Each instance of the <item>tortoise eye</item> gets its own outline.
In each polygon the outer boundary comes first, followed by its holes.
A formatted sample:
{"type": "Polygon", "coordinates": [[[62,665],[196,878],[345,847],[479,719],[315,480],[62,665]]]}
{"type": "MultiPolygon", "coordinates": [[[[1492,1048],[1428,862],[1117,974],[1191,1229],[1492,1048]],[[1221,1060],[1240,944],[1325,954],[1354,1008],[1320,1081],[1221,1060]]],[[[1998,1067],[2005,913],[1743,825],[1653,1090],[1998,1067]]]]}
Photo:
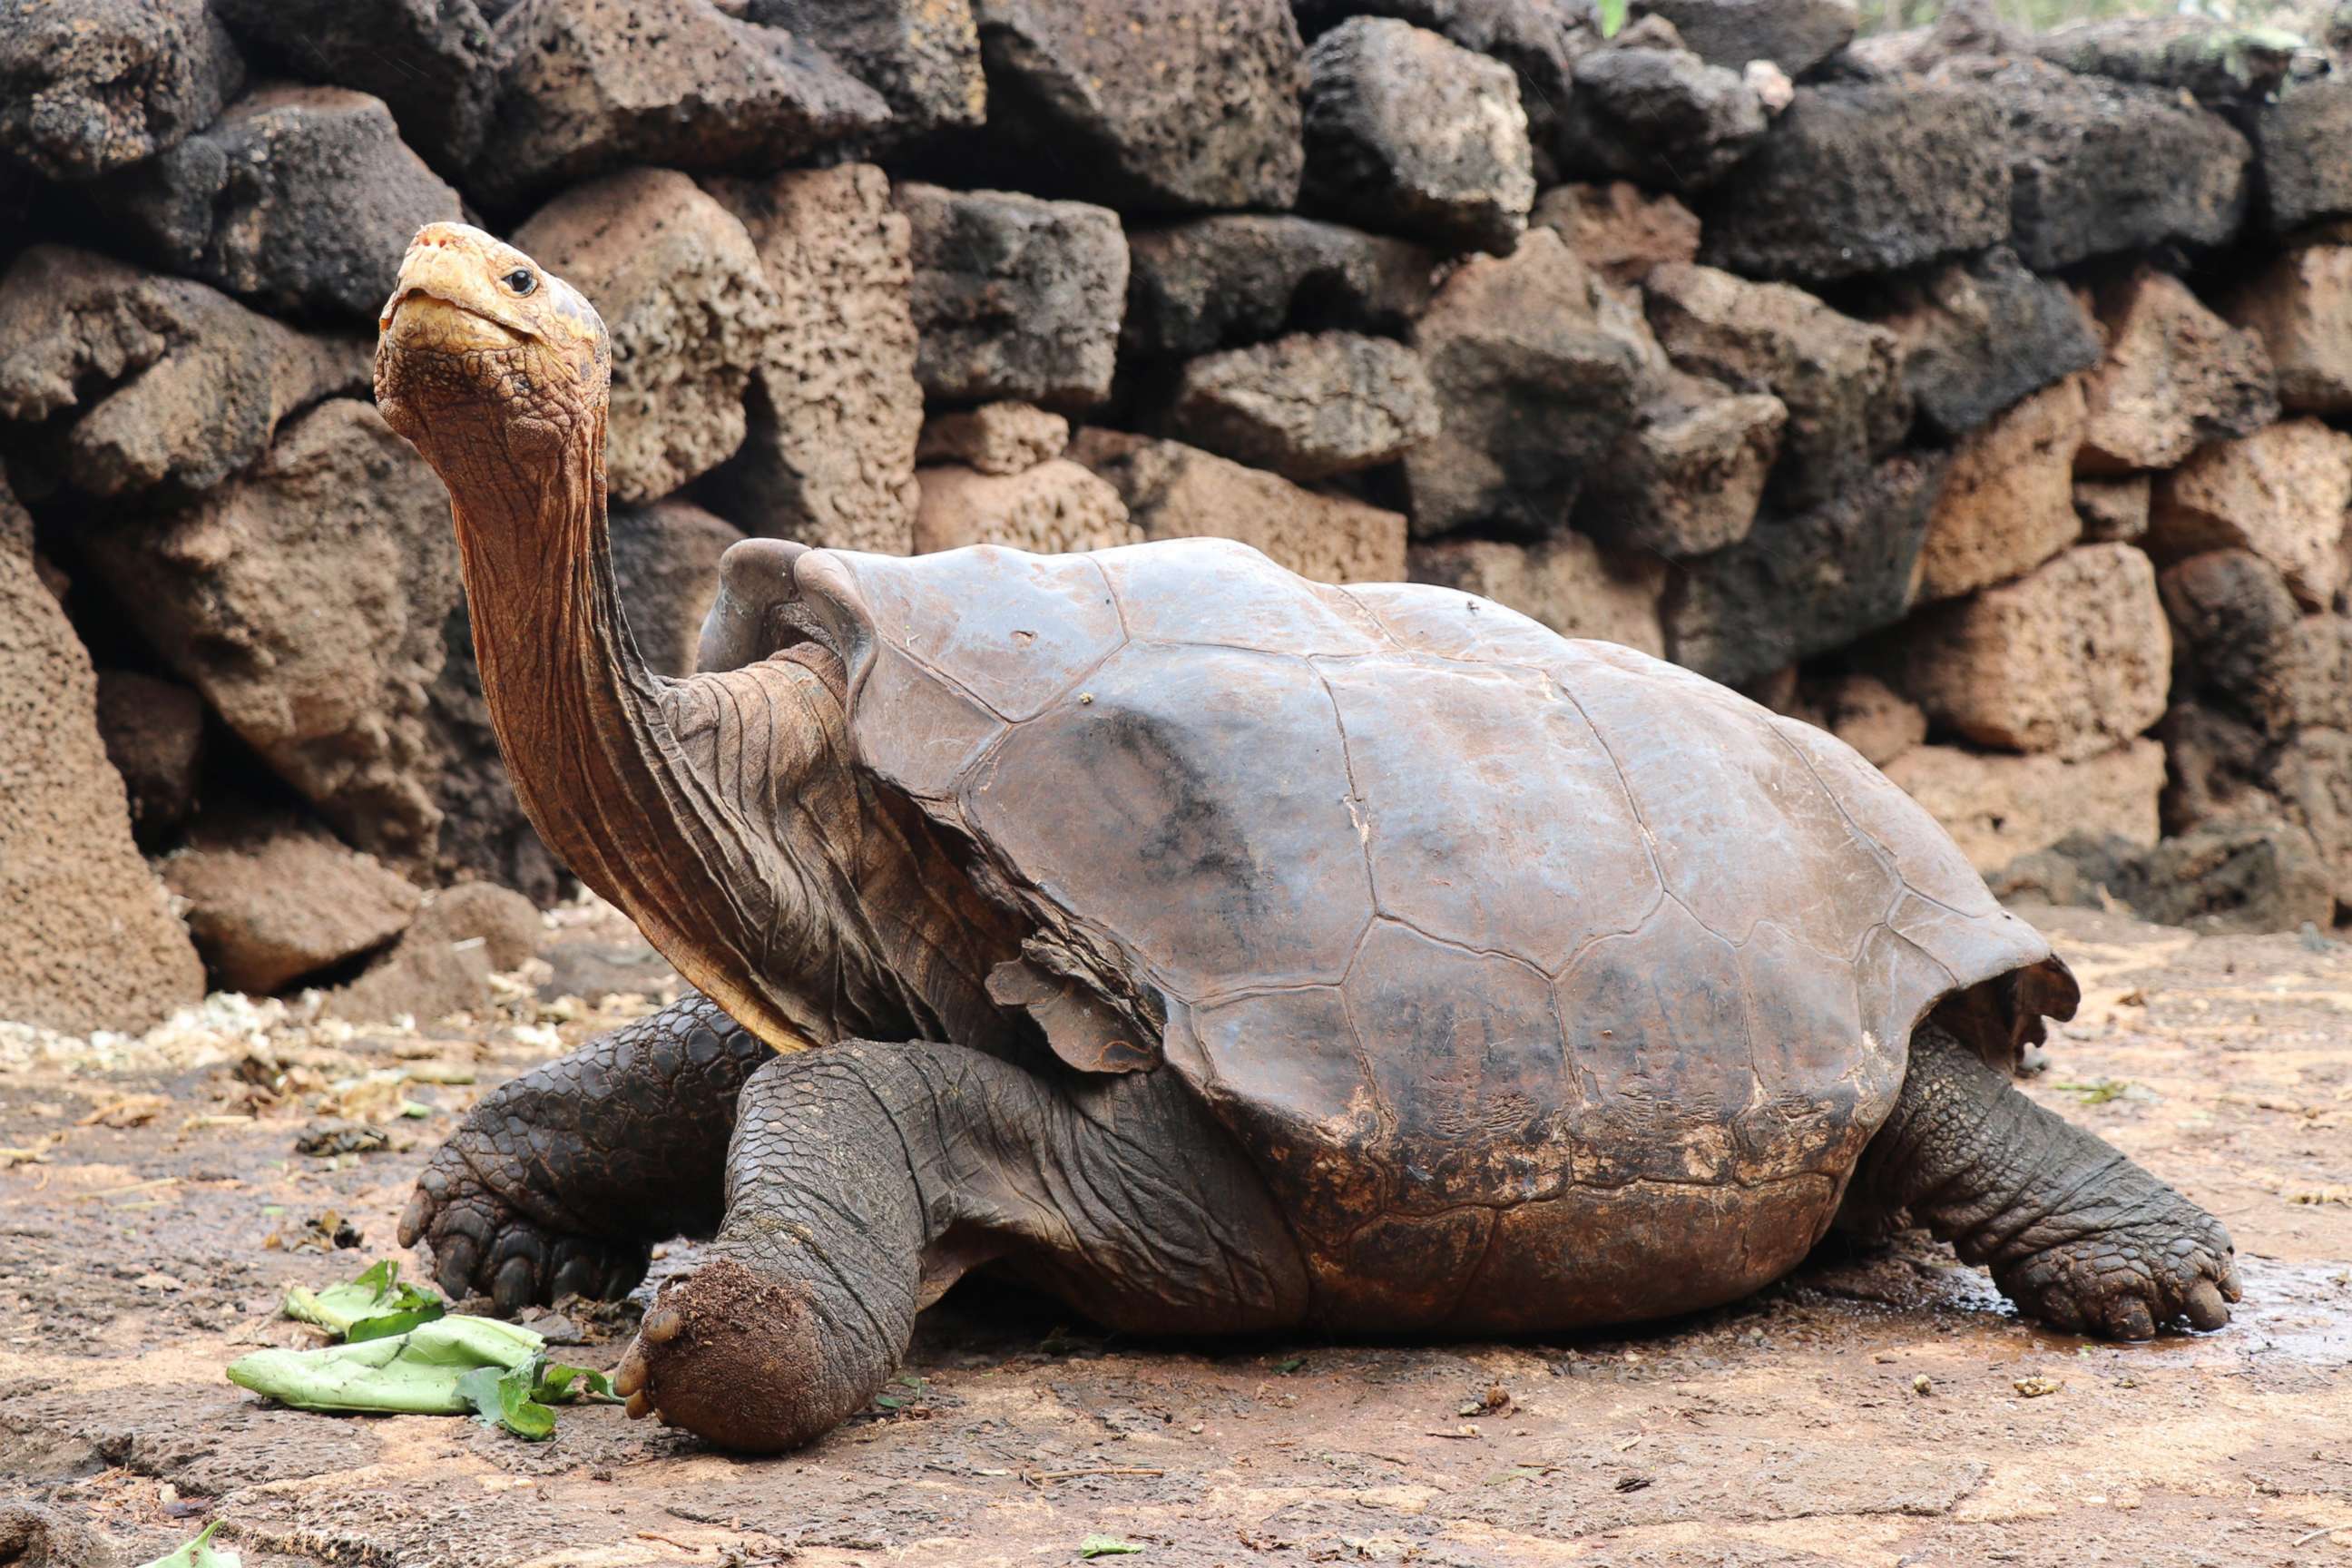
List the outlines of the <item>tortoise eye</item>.
{"type": "Polygon", "coordinates": [[[538,280],[535,275],[528,268],[517,268],[503,277],[500,281],[518,296],[528,296],[535,290],[538,280]]]}

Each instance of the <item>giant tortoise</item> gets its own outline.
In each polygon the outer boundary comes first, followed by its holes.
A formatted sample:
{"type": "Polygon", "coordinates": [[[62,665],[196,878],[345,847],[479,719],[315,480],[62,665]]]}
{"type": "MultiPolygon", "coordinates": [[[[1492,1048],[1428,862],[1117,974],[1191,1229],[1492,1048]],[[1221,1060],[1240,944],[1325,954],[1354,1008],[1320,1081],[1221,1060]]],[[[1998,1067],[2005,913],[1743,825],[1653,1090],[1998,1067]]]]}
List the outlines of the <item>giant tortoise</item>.
{"type": "Polygon", "coordinates": [[[377,400],[450,489],[486,698],[530,819],[586,884],[625,910],[698,993],[491,1093],[427,1165],[401,1227],[451,1291],[485,1290],[499,1307],[633,1288],[655,1242],[686,1232],[714,1239],[649,1309],[619,1376],[632,1408],[751,1451],[799,1445],[864,1406],[895,1368],[919,1310],[971,1268],[1004,1270],[1120,1329],[1201,1333],[1298,1327],[1443,1334],[1554,1331],[1705,1309],[1784,1275],[1835,1225],[1913,1220],[1984,1265],[2021,1311],[2063,1328],[2126,1339],[2224,1323],[2239,1289],[2224,1227],[2111,1147],[2023,1098],[2009,1070],[2077,992],[2043,937],[2002,910],[1935,822],[1841,742],[1638,652],[1565,638],[1493,602],[1427,585],[1318,585],[1230,541],[1187,539],[1062,557],[978,547],[908,560],[755,540],[730,552],[698,675],[658,679],[635,654],[608,563],[603,458],[610,349],[593,309],[520,252],[471,227],[435,224],[415,239],[381,322],[377,400]]]}

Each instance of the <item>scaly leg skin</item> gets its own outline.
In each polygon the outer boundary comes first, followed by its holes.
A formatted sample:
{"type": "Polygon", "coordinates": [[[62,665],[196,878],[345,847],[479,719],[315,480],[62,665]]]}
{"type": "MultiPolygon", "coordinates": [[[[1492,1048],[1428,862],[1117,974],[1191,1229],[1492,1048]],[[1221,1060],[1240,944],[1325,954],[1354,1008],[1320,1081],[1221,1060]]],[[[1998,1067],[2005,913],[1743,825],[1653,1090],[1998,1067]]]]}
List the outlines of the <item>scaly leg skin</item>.
{"type": "Polygon", "coordinates": [[[403,1247],[428,1244],[436,1281],[452,1298],[480,1290],[505,1314],[572,1293],[616,1300],[644,1278],[655,1241],[715,1230],[723,1212],[724,1154],[740,1088],[772,1052],[706,998],[694,994],[666,1009],[592,1041],[579,1050],[511,1080],[487,1096],[425,1164],[398,1229],[403,1247]]]}
{"type": "Polygon", "coordinates": [[[1865,1197],[1887,1209],[1904,1209],[1971,1264],[1989,1264],[1996,1284],[2025,1314],[2067,1331],[2126,1340],[2151,1339],[2158,1328],[2182,1320],[2200,1331],[2222,1327],[2241,1293],[2230,1236],[2220,1222],[2099,1138],[2042,1109],[1977,1054],[1931,1021],[1914,1035],[1907,1077],[1893,1115],[1866,1150],[1855,1180],[1865,1197]]]}
{"type": "Polygon", "coordinates": [[[1307,1275],[1290,1232],[1254,1166],[1173,1072],[1040,1079],[994,1058],[952,1045],[848,1043],[766,1063],[745,1089],[728,1163],[728,1214],[708,1262],[665,1286],[615,1379],[633,1415],[656,1415],[727,1448],[772,1453],[805,1444],[866,1405],[903,1357],[918,1311],[969,1268],[996,1259],[1114,1328],[1192,1333],[1263,1330],[1297,1323],[1307,1308],[1307,1275]]]}

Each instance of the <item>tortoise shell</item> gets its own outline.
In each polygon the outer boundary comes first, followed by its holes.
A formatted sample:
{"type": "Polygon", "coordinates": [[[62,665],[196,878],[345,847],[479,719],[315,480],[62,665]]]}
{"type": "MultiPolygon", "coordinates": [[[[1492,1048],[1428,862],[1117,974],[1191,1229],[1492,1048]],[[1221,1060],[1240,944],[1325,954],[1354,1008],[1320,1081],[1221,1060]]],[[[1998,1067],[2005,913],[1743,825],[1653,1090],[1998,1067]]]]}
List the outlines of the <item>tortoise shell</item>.
{"type": "Polygon", "coordinates": [[[1914,1025],[1952,993],[2039,969],[2038,1007],[2071,1014],[2074,987],[2041,934],[2002,910],[1937,823],[1842,742],[1673,666],[1611,644],[1569,640],[1493,602],[1431,585],[1318,585],[1234,542],[1189,539],[1055,557],[983,546],[908,559],[799,549],[731,563],[714,626],[766,595],[811,621],[849,667],[849,729],[861,764],[977,848],[985,886],[1035,918],[1037,974],[1009,981],[1003,998],[1030,1003],[1066,1058],[1109,1068],[1165,1059],[1236,1130],[1289,1205],[1334,1317],[1399,1326],[1421,1319],[1510,1325],[1509,1302],[1442,1310],[1433,1294],[1559,1289],[1549,1253],[1630,1233],[1633,1260],[1587,1259],[1589,1320],[1624,1318],[1728,1298],[1793,1262],[1824,1230],[1860,1150],[1892,1109],[1914,1025]],[[1696,1274],[1671,1291],[1640,1282],[1647,1260],[1684,1256],[1696,1274]]]}

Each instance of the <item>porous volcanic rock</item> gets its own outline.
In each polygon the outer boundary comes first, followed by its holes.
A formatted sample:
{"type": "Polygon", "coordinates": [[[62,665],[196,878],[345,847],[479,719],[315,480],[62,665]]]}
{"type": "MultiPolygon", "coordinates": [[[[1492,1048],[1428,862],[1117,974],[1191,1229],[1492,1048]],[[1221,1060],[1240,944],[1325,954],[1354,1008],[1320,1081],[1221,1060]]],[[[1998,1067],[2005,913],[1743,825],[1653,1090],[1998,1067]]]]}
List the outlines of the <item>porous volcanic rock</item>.
{"type": "Polygon", "coordinates": [[[168,484],[180,494],[206,490],[249,466],[264,451],[282,419],[324,396],[369,385],[369,353],[361,340],[313,337],[295,331],[198,282],[154,276],[89,252],[45,244],[25,251],[0,279],[0,419],[41,420],[68,407],[84,409],[63,437],[62,467],[70,483],[87,493],[110,498],[168,484]]]}
{"type": "Polygon", "coordinates": [[[1440,431],[1406,454],[1405,469],[1415,533],[1431,535],[1478,521],[1518,535],[1545,535],[1564,526],[1589,472],[1610,453],[1635,416],[1641,385],[1654,372],[1643,344],[1609,316],[1617,308],[1597,279],[1549,228],[1528,233],[1509,258],[1474,257],[1449,277],[1415,328],[1413,340],[1439,398],[1440,431]]]}
{"type": "Polygon", "coordinates": [[[1412,546],[1409,561],[1412,580],[1459,589],[1510,605],[1566,637],[1612,641],[1656,656],[1664,653],[1664,639],[1658,609],[1666,574],[1662,563],[1636,555],[1605,551],[1585,536],[1570,532],[1527,545],[1487,540],[1445,541],[1412,546]]]}
{"type": "Polygon", "coordinates": [[[975,129],[986,120],[989,96],[982,68],[979,30],[972,6],[964,0],[746,0],[740,11],[745,21],[787,30],[815,43],[883,98],[893,121],[878,137],[894,142],[975,129]]]}
{"type": "Polygon", "coordinates": [[[607,475],[613,497],[632,504],[659,498],[720,464],[740,447],[746,432],[745,389],[771,328],[776,302],[744,225],[685,174],[672,170],[640,168],[573,186],[538,211],[513,235],[513,243],[594,301],[613,337],[612,378],[607,475]]]}
{"type": "Polygon", "coordinates": [[[101,670],[98,676],[96,717],[108,757],[121,775],[128,796],[133,829],[142,847],[152,847],[170,837],[194,809],[205,711],[201,697],[190,688],[135,670],[101,670]]]}
{"type": "Polygon", "coordinates": [[[2158,480],[2154,490],[2148,542],[2151,549],[2167,557],[2226,547],[2249,550],[2275,565],[2298,599],[2312,608],[2326,607],[2346,580],[2345,533],[2352,496],[2352,437],[2307,416],[2264,427],[2247,437],[2208,444],[2158,480]]]}
{"type": "Polygon", "coordinates": [[[163,888],[139,857],[122,781],[108,758],[97,720],[97,677],[66,614],[36,568],[31,519],[0,486],[0,1017],[77,1034],[100,1028],[139,1031],[204,994],[202,965],[163,888]]]}
{"type": "Polygon", "coordinates": [[[2083,537],[2088,541],[2137,542],[2147,533],[2151,508],[2152,477],[2145,473],[2118,477],[2077,476],[2073,489],[2074,505],[2083,525],[2083,537]]]}
{"type": "Polygon", "coordinates": [[[2173,646],[2151,563],[2129,545],[2105,543],[2069,550],[2022,578],[1930,610],[1883,641],[1881,665],[1891,684],[1922,707],[1934,721],[1985,746],[2053,753],[2073,761],[2109,750],[2147,730],[2166,710],[2173,646]]]}
{"type": "Polygon", "coordinates": [[[1013,475],[1062,455],[1069,444],[1069,423],[1064,416],[1025,404],[1001,402],[943,416],[925,423],[918,446],[917,458],[924,463],[956,462],[987,475],[1013,475]]]}
{"type": "Polygon", "coordinates": [[[1390,462],[1437,432],[1438,413],[1430,380],[1412,350],[1389,339],[1337,331],[1287,336],[1266,344],[1202,355],[1185,364],[1170,415],[1171,433],[1194,445],[1295,479],[1310,480],[1390,462]]]}
{"type": "Polygon", "coordinates": [[[1130,273],[1120,347],[1135,354],[1183,357],[1275,337],[1288,330],[1341,329],[1393,333],[1402,331],[1430,298],[1437,257],[1421,245],[1332,223],[1288,215],[1221,214],[1129,234],[1130,273]]]}
{"type": "Polygon", "coordinates": [[[1798,78],[1846,46],[1856,34],[1860,16],[1852,0],[1632,0],[1631,17],[1658,16],[1672,24],[1686,46],[1711,63],[1738,69],[1753,60],[1768,60],[1791,78],[1798,78]]]}
{"type": "Polygon", "coordinates": [[[2323,637],[2307,637],[2304,612],[2275,566],[2247,550],[2223,549],[2193,554],[2168,566],[2159,576],[2160,597],[2176,638],[2175,697],[2218,707],[2252,722],[2265,734],[2283,735],[2303,721],[2326,722],[2332,703],[2314,688],[2336,674],[2323,637]]]}
{"type": "Polygon", "coordinates": [[[2044,754],[1985,753],[1943,744],[1916,746],[1885,766],[1885,774],[1937,819],[1979,871],[1990,875],[2025,854],[2048,847],[2074,832],[2108,833],[2138,847],[2154,844],[2159,834],[2158,801],[2166,780],[2166,749],[2154,740],[2141,739],[2096,755],[2073,760],[2044,754]]]}
{"type": "Polygon", "coordinates": [[[1529,223],[1554,229],[1578,258],[1609,281],[1622,286],[1637,285],[1656,267],[1668,262],[1688,263],[1696,259],[1700,241],[1700,223],[1695,213],[1671,195],[1647,193],[1629,182],[1614,181],[1606,184],[1568,184],[1546,190],[1538,197],[1529,223]]]}
{"type": "Polygon", "coordinates": [[[521,895],[490,882],[461,883],[429,897],[400,938],[352,982],[331,990],[321,1001],[322,1015],[359,1022],[383,1022],[404,1017],[425,1022],[462,1012],[482,1012],[491,999],[489,978],[492,972],[513,970],[536,954],[542,926],[537,908],[521,895]]]}
{"type": "Polygon", "coordinates": [[[2083,530],[2074,504],[2073,467],[2085,425],[2085,405],[2079,382],[2070,378],[2029,397],[1959,442],[1945,474],[1921,557],[1921,599],[1946,599],[2021,575],[2074,542],[2083,530]]]}
{"type": "Polygon", "coordinates": [[[2277,821],[2230,821],[2201,825],[2147,847],[2110,836],[2072,834],[2049,848],[2020,858],[1988,880],[1999,897],[2098,908],[2118,901],[2145,921],[2210,932],[2294,931],[2307,924],[2325,929],[2332,924],[2336,904],[2333,874],[2312,835],[2302,826],[2277,821]]]}
{"type": "Polygon", "coordinates": [[[710,179],[706,188],[747,227],[773,298],[772,327],[761,342],[751,385],[748,432],[739,454],[709,484],[715,503],[748,531],[791,538],[816,546],[905,553],[916,502],[915,448],[923,416],[923,389],[917,378],[918,337],[910,298],[912,273],[908,221],[893,206],[887,178],[872,164],[845,164],[824,170],[787,171],[764,181],[710,179]]]}
{"type": "Polygon", "coordinates": [[[1746,538],[1758,511],[1789,415],[1780,398],[1764,394],[1738,394],[1702,377],[1676,374],[1664,378],[1666,389],[1650,399],[1609,460],[1595,472],[1578,503],[1577,526],[1604,542],[1676,559],[1721,550],[1746,538]]]}
{"type": "Polygon", "coordinates": [[[1727,684],[1742,684],[1900,620],[1915,600],[1919,555],[1941,477],[1942,458],[1931,454],[1906,453],[1889,459],[1819,507],[1795,514],[1765,513],[1737,546],[1678,563],[1663,608],[1668,648],[1675,661],[1727,684]]]}
{"type": "Polygon", "coordinates": [[[1716,268],[1672,262],[1651,272],[1644,288],[1648,321],[1675,366],[1745,393],[1772,395],[1785,404],[1789,416],[1771,487],[1780,505],[1801,508],[1827,500],[1860,479],[1874,459],[1898,442],[1912,418],[1897,338],[1887,331],[1842,314],[1790,285],[1750,282],[1716,268]]]}
{"type": "Polygon", "coordinates": [[[650,668],[659,675],[680,677],[695,672],[702,623],[717,593],[719,558],[744,535],[730,522],[679,499],[670,498],[641,507],[614,509],[610,521],[611,548],[615,583],[633,637],[650,668]]]}
{"type": "Polygon", "coordinates": [[[1766,132],[1769,115],[1755,86],[1738,69],[1710,63],[1681,45],[1663,21],[1652,19],[1627,30],[1609,46],[1580,58],[1574,68],[1574,89],[1561,111],[1557,153],[1563,170],[1581,179],[1631,179],[1650,186],[1696,194],[1721,181],[1750,155],[1766,132]]]}
{"type": "Polygon", "coordinates": [[[1013,475],[991,475],[954,463],[918,469],[921,495],[914,527],[914,550],[919,553],[977,544],[999,544],[1038,552],[1091,551],[1141,542],[1141,531],[1133,525],[1118,491],[1087,468],[1066,458],[1054,458],[1013,475]]]}
{"type": "Polygon", "coordinates": [[[494,204],[510,204],[558,184],[631,163],[697,170],[785,162],[887,127],[891,112],[882,98],[797,34],[741,20],[702,0],[521,0],[499,21],[501,41],[509,51],[493,121],[468,174],[467,190],[494,204]]]}
{"type": "Polygon", "coordinates": [[[988,128],[1024,153],[1034,174],[1085,197],[1141,211],[1291,206],[1297,198],[1301,172],[1301,42],[1286,0],[974,0],[986,69],[988,128]]]}
{"type": "Polygon", "coordinates": [[[1302,200],[1323,210],[1450,247],[1507,250],[1523,229],[1536,193],[1527,121],[1514,73],[1499,62],[1461,47],[1436,33],[1391,18],[1358,16],[1322,35],[1308,52],[1304,130],[1307,158],[1302,200]]]}
{"type": "Polygon", "coordinates": [[[2000,108],[1990,93],[1970,86],[1895,81],[1824,83],[1800,88],[1734,179],[1718,184],[1703,208],[1703,259],[1733,271],[1763,278],[1823,281],[1900,269],[2003,242],[2010,229],[2011,185],[2000,108]]]}
{"type": "Polygon", "coordinates": [[[205,0],[0,0],[0,154],[11,154],[52,179],[84,180],[149,158],[212,121],[243,84],[244,65],[226,31],[205,0]]]}
{"type": "Polygon", "coordinates": [[[1881,768],[1924,742],[1928,729],[1926,712],[1874,676],[1854,672],[1802,684],[1801,699],[1808,718],[1843,741],[1873,764],[1881,768]]]}
{"type": "Polygon", "coordinates": [[[1921,420],[1946,438],[1961,437],[2035,391],[2097,363],[2103,352],[2096,324],[2071,289],[2026,270],[2011,249],[1999,248],[1910,276],[1891,285],[1870,318],[1894,333],[1902,345],[1904,380],[1921,420]]]}
{"type": "Polygon", "coordinates": [[[89,555],[147,641],[266,762],[353,843],[400,863],[429,860],[439,824],[425,728],[427,692],[443,665],[442,623],[459,600],[459,581],[446,493],[424,460],[366,403],[338,398],[289,423],[255,472],[187,509],[151,520],[131,519],[91,532],[89,555]]]}
{"type": "Polygon", "coordinates": [[[2260,163],[2265,218],[2273,233],[2285,234],[2309,224],[2352,216],[2352,163],[2344,151],[2352,144],[2352,77],[2339,75],[2330,79],[2296,85],[2254,112],[2253,138],[2260,163]]]}
{"type": "Polygon", "coordinates": [[[2097,309],[2108,340],[2106,357],[2084,383],[2090,419],[2077,465],[2085,473],[2117,473],[2172,467],[2207,441],[2252,433],[2276,418],[2279,410],[2273,367],[2259,336],[2231,327],[2205,307],[2177,277],[2145,268],[2099,291],[2097,309]]]}
{"type": "Polygon", "coordinates": [[[981,401],[1012,398],[1056,406],[1083,406],[1109,395],[1128,277],[1128,252],[1118,215],[1102,207],[1001,192],[959,192],[918,183],[897,186],[893,199],[911,226],[913,321],[919,338],[916,374],[925,394],[939,399],[981,401]]]}
{"type": "Polygon", "coordinates": [[[393,115],[380,100],[342,89],[279,83],[260,88],[233,104],[219,121],[170,150],[106,181],[99,195],[110,217],[131,229],[143,252],[161,266],[204,280],[273,310],[332,316],[372,324],[392,289],[407,241],[425,223],[463,219],[462,199],[401,141],[393,115]]]}
{"type": "Polygon", "coordinates": [[[2231,321],[2261,336],[2274,367],[2281,404],[2289,410],[2319,414],[2352,414],[2352,244],[2307,246],[2273,258],[2237,296],[2229,311],[2231,321]]]}
{"type": "MultiPolygon", "coordinates": [[[[476,156],[491,116],[506,48],[477,0],[432,0],[367,7],[363,25],[355,25],[351,0],[210,0],[213,10],[242,41],[291,73],[362,91],[383,100],[398,122],[402,138],[447,172],[462,169],[476,156]]],[[[488,9],[502,13],[510,5],[498,3],[488,9]]]]}
{"type": "Polygon", "coordinates": [[[432,870],[436,879],[485,879],[519,890],[540,907],[553,905],[577,886],[532,828],[514,792],[483,695],[467,609],[462,603],[441,624],[442,668],[429,693],[427,771],[443,822],[432,870]]]}
{"type": "Polygon", "coordinates": [[[202,826],[189,846],[163,860],[161,873],[174,895],[187,901],[189,928],[211,973],[221,988],[257,994],[277,992],[303,978],[387,944],[409,926],[422,900],[421,891],[367,854],[351,849],[315,826],[290,820],[254,818],[202,826]]]}
{"type": "Polygon", "coordinates": [[[1068,453],[1114,487],[1144,539],[1220,537],[1239,540],[1311,580],[1333,583],[1402,581],[1406,572],[1406,522],[1403,515],[1351,499],[1307,490],[1280,477],[1175,442],[1093,427],[1077,434],[1068,453]]]}

